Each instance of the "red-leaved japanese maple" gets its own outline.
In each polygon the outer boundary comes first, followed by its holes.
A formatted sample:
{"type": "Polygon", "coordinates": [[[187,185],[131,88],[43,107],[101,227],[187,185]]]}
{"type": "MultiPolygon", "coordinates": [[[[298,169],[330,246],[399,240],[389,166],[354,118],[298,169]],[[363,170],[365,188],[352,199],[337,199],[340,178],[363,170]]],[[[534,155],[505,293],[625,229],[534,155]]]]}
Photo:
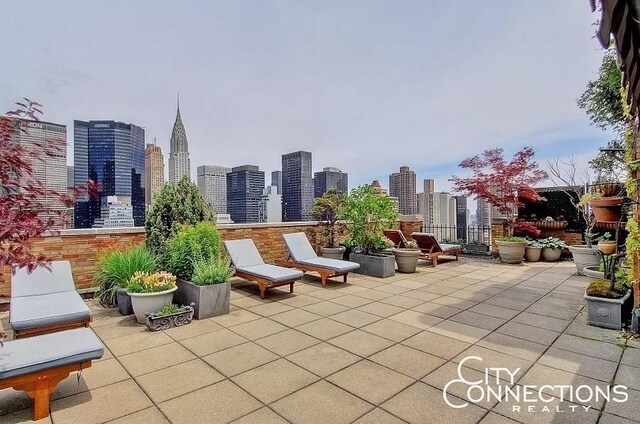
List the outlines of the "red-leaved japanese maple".
{"type": "Polygon", "coordinates": [[[50,260],[45,255],[33,251],[30,239],[55,230],[56,226],[67,220],[66,208],[73,207],[76,197],[83,192],[87,192],[91,195],[97,194],[97,185],[90,181],[83,186],[72,188],[64,192],[57,192],[46,187],[44,182],[34,176],[34,164],[65,152],[66,157],[66,140],[47,140],[29,145],[15,141],[20,132],[28,132],[28,127],[23,124],[24,120],[38,121],[42,114],[41,105],[25,98],[23,102],[16,103],[17,109],[7,112],[4,116],[0,116],[0,266],[11,266],[12,271],[26,266],[29,272],[39,266],[46,266],[50,260]]]}
{"type": "Polygon", "coordinates": [[[506,237],[511,238],[516,222],[518,208],[524,206],[521,200],[534,201],[544,200],[533,187],[538,183],[548,178],[547,173],[539,168],[539,164],[533,160],[534,152],[532,148],[526,147],[514,155],[510,161],[505,161],[502,148],[487,150],[481,154],[464,160],[458,165],[464,169],[472,171],[472,176],[465,178],[454,176],[450,179],[454,185],[454,190],[485,201],[496,208],[505,218],[506,237]]]}

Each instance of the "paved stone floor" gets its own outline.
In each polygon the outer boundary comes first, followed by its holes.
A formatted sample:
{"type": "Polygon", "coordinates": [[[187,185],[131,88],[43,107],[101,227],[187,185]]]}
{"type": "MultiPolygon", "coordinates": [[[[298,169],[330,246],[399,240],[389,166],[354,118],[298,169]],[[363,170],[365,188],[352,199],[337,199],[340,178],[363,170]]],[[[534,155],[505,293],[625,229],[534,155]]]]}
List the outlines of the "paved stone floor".
{"type": "MultiPolygon", "coordinates": [[[[78,377],[70,377],[60,384],[51,405],[53,423],[208,423],[227,422],[250,423],[501,423],[640,423],[640,343],[623,339],[620,332],[586,326],[582,293],[589,279],[574,275],[574,263],[505,265],[493,261],[464,259],[440,264],[436,269],[420,265],[418,273],[379,279],[354,275],[347,284],[337,282],[323,289],[316,278],[307,276],[291,295],[285,290],[272,290],[264,301],[257,296],[256,286],[239,281],[233,282],[231,314],[163,332],[149,333],[132,318],[95,306],[92,326],[107,348],[105,356],[78,377]],[[478,393],[468,395],[476,401],[459,410],[446,405],[442,394],[446,383],[458,378],[458,363],[468,355],[483,358],[465,362],[460,371],[468,381],[484,379],[487,366],[519,370],[512,381],[503,371],[499,374],[501,385],[564,385],[602,387],[608,384],[628,385],[628,401],[623,403],[586,399],[587,409],[548,395],[544,403],[522,404],[521,413],[514,409],[514,401],[478,400],[478,393]]],[[[0,423],[29,422],[32,413],[31,402],[24,393],[7,390],[0,391],[0,423]]],[[[449,386],[449,399],[454,405],[464,402],[467,385],[458,382],[449,386]]],[[[496,387],[495,371],[489,371],[489,386],[496,387]]]]}

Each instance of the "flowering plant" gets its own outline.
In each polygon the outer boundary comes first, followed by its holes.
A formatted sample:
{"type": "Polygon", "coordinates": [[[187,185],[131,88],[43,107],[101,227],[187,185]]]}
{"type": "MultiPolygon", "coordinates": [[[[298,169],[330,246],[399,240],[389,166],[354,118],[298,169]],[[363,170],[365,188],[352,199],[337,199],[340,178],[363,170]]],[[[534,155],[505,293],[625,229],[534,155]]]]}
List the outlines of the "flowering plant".
{"type": "Polygon", "coordinates": [[[176,287],[176,277],[170,273],[164,272],[147,273],[145,272],[136,272],[129,281],[127,291],[131,293],[155,293],[171,289],[176,287]]]}

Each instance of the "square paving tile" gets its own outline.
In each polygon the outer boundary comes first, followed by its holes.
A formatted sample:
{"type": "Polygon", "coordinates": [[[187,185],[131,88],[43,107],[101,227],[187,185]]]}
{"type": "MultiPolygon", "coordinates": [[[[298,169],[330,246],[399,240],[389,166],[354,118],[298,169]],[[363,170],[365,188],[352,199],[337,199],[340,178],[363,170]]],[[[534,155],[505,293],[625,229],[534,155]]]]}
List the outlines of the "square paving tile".
{"type": "Polygon", "coordinates": [[[209,319],[199,320],[194,320],[190,324],[179,327],[175,327],[165,331],[165,333],[175,340],[181,340],[221,329],[223,327],[209,319]]]}
{"type": "Polygon", "coordinates": [[[121,317],[118,321],[100,326],[92,327],[94,331],[103,341],[128,335],[146,332],[146,327],[137,323],[134,317],[121,317]]]}
{"type": "Polygon", "coordinates": [[[310,424],[318,424],[331,423],[335,424],[350,423],[369,412],[373,406],[351,394],[325,381],[320,381],[278,401],[271,405],[274,410],[291,422],[310,424]]]}
{"type": "Polygon", "coordinates": [[[428,328],[429,331],[449,337],[455,338],[462,341],[470,343],[474,343],[486,336],[491,331],[480,328],[447,320],[428,328]]]}
{"type": "Polygon", "coordinates": [[[355,295],[357,296],[376,301],[380,301],[382,299],[390,297],[394,295],[395,294],[391,293],[374,289],[370,289],[372,290],[367,290],[359,292],[355,295]]]}
{"type": "Polygon", "coordinates": [[[380,337],[360,330],[355,330],[353,331],[342,335],[329,340],[328,342],[339,347],[362,357],[366,357],[395,344],[391,341],[380,337]]]}
{"type": "Polygon", "coordinates": [[[264,407],[233,422],[233,424],[257,424],[255,423],[264,424],[287,424],[288,422],[283,418],[267,407],[264,407]]]}
{"type": "Polygon", "coordinates": [[[323,301],[307,306],[303,307],[303,309],[310,312],[321,316],[326,317],[345,311],[349,310],[349,308],[345,306],[335,303],[328,301],[323,301]]]}
{"type": "Polygon", "coordinates": [[[469,347],[470,343],[465,342],[449,337],[427,331],[424,331],[402,342],[403,345],[406,345],[445,359],[451,359],[469,347]]]}
{"type": "Polygon", "coordinates": [[[121,417],[152,406],[151,401],[132,379],[117,383],[50,402],[51,417],[54,422],[67,423],[80,423],[84,424],[101,423],[121,417]]]}
{"type": "Polygon", "coordinates": [[[331,319],[351,326],[357,328],[364,326],[381,319],[379,316],[371,314],[355,309],[350,310],[346,311],[333,315],[331,319]]]}
{"type": "Polygon", "coordinates": [[[202,359],[228,377],[236,375],[251,369],[278,359],[278,356],[258,345],[252,342],[250,342],[231,347],[228,349],[222,350],[203,357],[202,359]]]}
{"type": "Polygon", "coordinates": [[[228,314],[212,318],[211,319],[213,322],[224,327],[230,327],[251,321],[256,320],[261,318],[261,316],[244,309],[238,309],[240,310],[232,311],[228,314]]]}
{"type": "Polygon", "coordinates": [[[498,333],[492,333],[477,343],[480,346],[527,360],[533,362],[537,360],[546,350],[548,346],[520,339],[515,338],[511,336],[498,333]]]}
{"type": "Polygon", "coordinates": [[[570,321],[560,319],[546,316],[539,315],[527,312],[523,312],[514,318],[513,317],[513,321],[528,325],[542,328],[554,331],[561,332],[565,330],[570,323],[570,321]]]}
{"type": "Polygon", "coordinates": [[[253,341],[279,332],[287,330],[287,327],[268,318],[262,318],[260,319],[237,325],[231,328],[232,331],[239,334],[245,338],[253,341]]]}
{"type": "Polygon", "coordinates": [[[397,344],[375,354],[369,357],[368,359],[389,368],[415,379],[420,379],[445,363],[444,359],[440,358],[410,347],[399,344],[397,344]]]}
{"type": "MultiPolygon", "coordinates": [[[[487,372],[492,376],[496,375],[495,368],[505,368],[509,369],[511,373],[517,373],[514,377],[514,381],[508,381],[515,384],[534,363],[534,362],[513,356],[506,353],[485,348],[478,345],[472,345],[452,360],[456,363],[461,362],[465,357],[473,356],[481,358],[481,360],[467,360],[463,366],[483,372],[487,372]]],[[[510,377],[502,370],[500,377],[506,380],[510,377]]]]}
{"type": "Polygon", "coordinates": [[[413,298],[407,297],[403,295],[392,296],[384,299],[381,299],[380,302],[389,304],[403,308],[407,308],[406,309],[415,307],[425,302],[424,300],[413,298]]]}
{"type": "Polygon", "coordinates": [[[521,339],[526,340],[544,345],[549,347],[561,333],[554,331],[523,324],[515,321],[509,321],[495,331],[497,332],[521,339]]]}
{"type": "Polygon", "coordinates": [[[508,320],[504,319],[471,312],[467,310],[461,312],[458,314],[451,317],[450,320],[453,321],[492,331],[504,324],[508,320]]]}
{"type": "Polygon", "coordinates": [[[292,307],[300,308],[311,305],[322,301],[315,297],[302,294],[293,293],[294,295],[285,299],[278,301],[292,307]]]}
{"type": "Polygon", "coordinates": [[[289,327],[296,327],[303,324],[322,318],[321,316],[307,311],[302,309],[295,309],[279,314],[271,316],[270,319],[271,319],[289,327]]]}
{"type": "Polygon", "coordinates": [[[287,359],[305,369],[321,377],[325,377],[350,365],[360,360],[360,357],[330,344],[326,343],[321,343],[287,356],[287,359]]]}
{"type": "Polygon", "coordinates": [[[425,303],[411,309],[417,312],[426,314],[444,319],[450,318],[452,316],[461,312],[463,310],[452,307],[430,302],[425,303]]]}
{"type": "Polygon", "coordinates": [[[465,310],[477,305],[477,302],[474,302],[454,297],[448,296],[443,296],[435,299],[430,302],[438,304],[453,307],[458,309],[465,310]]]}
{"type": "Polygon", "coordinates": [[[321,340],[326,340],[348,332],[353,330],[353,327],[347,325],[327,318],[323,318],[297,327],[296,329],[321,340]]]}
{"type": "Polygon", "coordinates": [[[372,302],[372,300],[357,296],[351,295],[345,295],[347,296],[338,297],[331,300],[333,302],[345,306],[349,308],[357,308],[372,302]]]}
{"type": "Polygon", "coordinates": [[[293,309],[293,307],[277,302],[271,302],[267,303],[253,307],[248,308],[247,310],[253,313],[266,317],[273,315],[279,314],[293,309]]]}
{"type": "Polygon", "coordinates": [[[408,325],[421,329],[426,329],[435,325],[442,321],[442,318],[440,318],[411,310],[407,310],[397,314],[389,317],[389,319],[408,325]]]}
{"type": "Polygon", "coordinates": [[[387,304],[380,302],[372,302],[359,307],[357,309],[364,312],[382,317],[388,317],[403,311],[404,309],[393,305],[387,304]]]}
{"type": "Polygon", "coordinates": [[[565,334],[561,334],[553,345],[553,347],[566,350],[615,362],[619,362],[623,353],[622,348],[614,344],[585,339],[583,338],[565,334]]]}
{"type": "Polygon", "coordinates": [[[91,367],[82,371],[79,381],[77,378],[77,374],[73,374],[58,384],[55,392],[51,398],[56,399],[95,389],[104,386],[129,379],[130,377],[126,370],[120,364],[116,359],[112,358],[107,360],[94,362],[91,367]]]}
{"type": "MultiPolygon", "coordinates": [[[[417,382],[383,404],[381,408],[408,422],[415,423],[425,423],[437,416],[437,422],[462,424],[471,423],[476,424],[488,411],[470,403],[465,409],[455,409],[446,404],[441,391],[421,382],[417,382]]],[[[461,402],[461,400],[457,399],[451,402],[461,402]]]]}
{"type": "Polygon", "coordinates": [[[194,391],[215,383],[224,379],[225,377],[200,359],[187,362],[137,377],[136,380],[143,389],[155,404],[180,396],[186,393],[194,391]]]}
{"type": "Polygon", "coordinates": [[[162,332],[153,332],[145,331],[106,340],[103,340],[104,344],[109,348],[113,355],[119,356],[174,342],[174,340],[162,332]]]}
{"type": "Polygon", "coordinates": [[[197,358],[191,352],[176,342],[170,344],[164,345],[122,356],[119,357],[119,360],[127,371],[133,376],[138,376],[197,358]]]}
{"type": "Polygon", "coordinates": [[[247,341],[246,339],[231,331],[223,328],[222,330],[216,331],[180,341],[181,344],[199,357],[243,343],[247,341]]]}
{"type": "Polygon", "coordinates": [[[408,338],[421,331],[419,328],[389,319],[384,319],[362,327],[362,330],[376,335],[396,342],[399,342],[408,338]]]}
{"type": "Polygon", "coordinates": [[[607,402],[605,406],[605,412],[621,417],[625,417],[634,420],[640,420],[640,391],[628,389],[628,400],[625,402],[607,402]]]}
{"type": "Polygon", "coordinates": [[[368,360],[364,360],[348,367],[326,378],[328,381],[369,402],[378,405],[388,399],[413,383],[413,379],[368,360]]]}
{"type": "Polygon", "coordinates": [[[640,349],[632,348],[628,348],[624,351],[621,363],[633,367],[640,368],[640,349]]]}
{"type": "Polygon", "coordinates": [[[640,391],[640,371],[636,368],[621,364],[618,369],[616,373],[615,384],[624,385],[632,389],[640,391]]]}
{"type": "Polygon", "coordinates": [[[169,424],[169,422],[160,411],[157,407],[154,406],[149,408],[145,409],[115,420],[110,422],[112,424],[139,424],[143,423],[164,424],[169,424]]]}
{"type": "Polygon", "coordinates": [[[273,352],[281,356],[285,356],[301,350],[313,345],[320,343],[320,340],[303,333],[296,330],[291,329],[257,340],[256,343],[273,352]]]}
{"type": "Polygon", "coordinates": [[[612,381],[617,367],[617,363],[604,360],[572,352],[551,347],[538,361],[540,364],[574,373],[595,379],[607,382],[612,381]]]}
{"type": "Polygon", "coordinates": [[[169,419],[174,424],[183,424],[222,422],[229,422],[248,414],[262,407],[261,403],[227,379],[215,384],[159,404],[159,408],[169,419]]]}
{"type": "Polygon", "coordinates": [[[280,359],[248,371],[232,378],[232,381],[248,392],[262,402],[268,404],[273,402],[298,390],[318,380],[317,376],[294,364],[284,359],[280,359]]]}
{"type": "Polygon", "coordinates": [[[376,408],[359,419],[353,423],[356,424],[404,424],[405,422],[383,410],[379,408],[376,408]]]}

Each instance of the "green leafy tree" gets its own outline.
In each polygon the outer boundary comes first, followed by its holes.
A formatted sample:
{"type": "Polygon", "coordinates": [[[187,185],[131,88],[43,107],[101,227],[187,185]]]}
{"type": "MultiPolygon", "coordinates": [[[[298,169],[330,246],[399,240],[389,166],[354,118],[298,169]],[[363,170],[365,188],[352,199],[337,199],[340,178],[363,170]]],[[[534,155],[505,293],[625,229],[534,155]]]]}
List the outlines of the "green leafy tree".
{"type": "Polygon", "coordinates": [[[339,239],[344,231],[344,225],[338,222],[343,217],[347,196],[335,189],[330,189],[321,196],[315,199],[311,212],[312,216],[319,221],[323,229],[322,234],[325,246],[330,248],[337,247],[339,239]]]}
{"type": "Polygon", "coordinates": [[[360,247],[365,254],[369,254],[372,250],[378,246],[383,238],[383,230],[392,227],[398,216],[396,206],[390,198],[377,194],[373,189],[371,185],[364,185],[352,190],[347,199],[344,211],[345,218],[350,221],[349,230],[351,239],[356,245],[360,247]]]}
{"type": "Polygon", "coordinates": [[[184,224],[193,225],[203,221],[210,221],[212,217],[204,199],[196,186],[185,176],[176,184],[166,184],[160,192],[147,216],[145,224],[146,240],[147,247],[158,256],[161,265],[166,265],[166,257],[165,252],[167,240],[177,233],[180,226],[184,224]]]}

